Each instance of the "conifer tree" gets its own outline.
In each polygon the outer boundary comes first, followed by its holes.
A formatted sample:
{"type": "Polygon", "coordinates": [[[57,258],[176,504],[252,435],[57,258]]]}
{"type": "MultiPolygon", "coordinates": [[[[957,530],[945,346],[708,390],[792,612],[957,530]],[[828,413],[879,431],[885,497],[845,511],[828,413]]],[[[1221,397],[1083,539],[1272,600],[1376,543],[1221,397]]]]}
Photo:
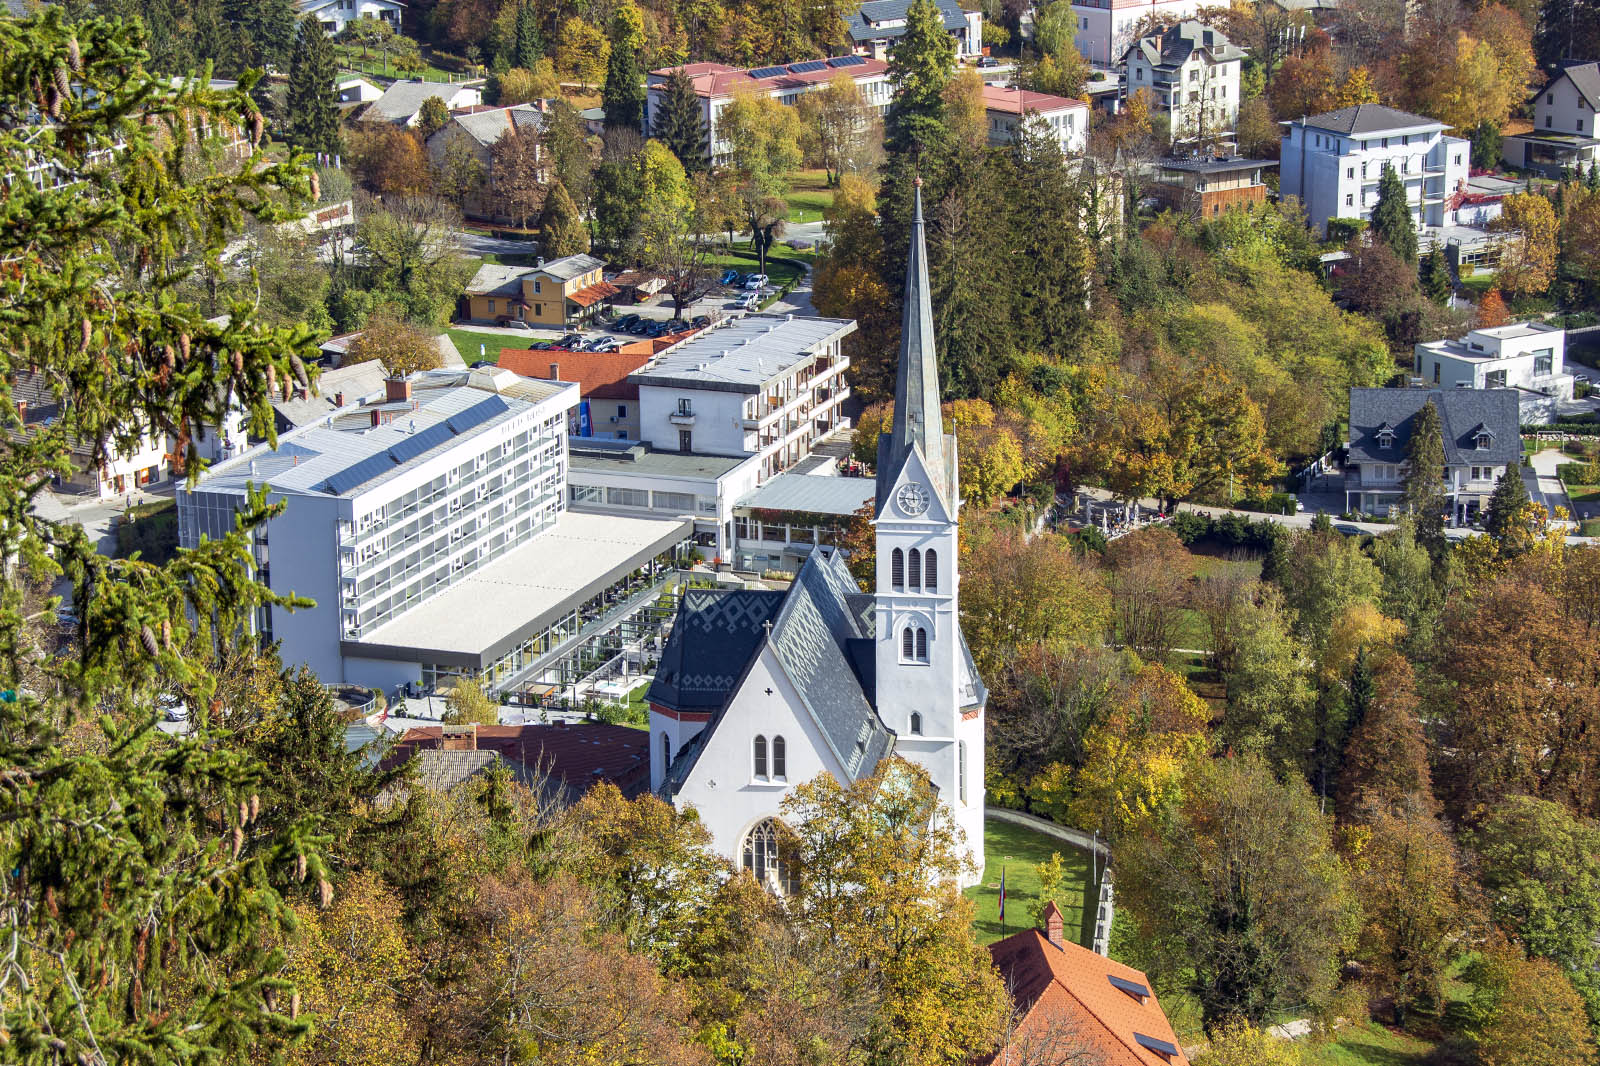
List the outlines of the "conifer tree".
{"type": "Polygon", "coordinates": [[[340,143],[339,119],[335,99],[336,62],[332,46],[320,22],[309,16],[302,21],[292,57],[287,95],[289,122],[288,140],[296,149],[309,152],[338,153],[340,143]]]}
{"type": "MultiPolygon", "coordinates": [[[[250,535],[278,508],[250,492],[231,532],[195,543],[166,564],[102,556],[80,526],[41,514],[38,495],[58,476],[96,476],[109,451],[150,434],[193,438],[197,424],[219,425],[238,403],[253,434],[274,439],[272,402],[306,376],[317,338],[307,326],[266,329],[247,300],[215,319],[181,295],[196,267],[215,263],[249,216],[267,225],[295,218],[315,197],[313,172],[259,151],[263,122],[249,94],[253,77],[225,95],[200,85],[179,90],[145,68],[142,27],[95,17],[66,27],[57,8],[22,20],[0,17],[0,146],[0,174],[39,164],[73,178],[61,184],[13,181],[0,201],[0,345],[17,373],[29,368],[60,414],[23,432],[14,374],[0,378],[0,557],[0,687],[14,695],[0,701],[0,866],[6,873],[7,951],[3,1021],[8,1057],[17,1061],[182,1063],[273,1058],[280,1041],[305,1030],[277,948],[290,929],[289,897],[331,898],[314,826],[290,811],[262,808],[263,768],[223,734],[217,663],[239,658],[253,612],[269,604],[306,605],[274,594],[255,580],[250,535]],[[188,131],[197,120],[242,129],[255,149],[246,163],[194,179],[188,131]],[[190,707],[191,736],[176,744],[155,729],[157,694],[173,692],[190,707]],[[64,652],[47,591],[58,579],[70,586],[79,621],[64,652]],[[114,145],[108,165],[96,151],[114,145]]],[[[188,469],[197,476],[202,462],[191,448],[188,469]]]]}
{"type": "Polygon", "coordinates": [[[1430,399],[1414,416],[1410,438],[1407,444],[1407,468],[1403,483],[1403,503],[1413,517],[1417,542],[1425,547],[1437,560],[1445,550],[1444,525],[1447,502],[1444,489],[1445,459],[1441,422],[1437,407],[1430,399]]]}
{"type": "Polygon", "coordinates": [[[1449,265],[1437,241],[1422,262],[1420,276],[1422,291],[1428,298],[1441,305],[1448,304],[1452,291],[1452,285],[1449,265]]]}
{"type": "Polygon", "coordinates": [[[1372,228],[1376,235],[1387,243],[1392,251],[1405,263],[1414,264],[1417,258],[1418,240],[1405,185],[1393,166],[1385,166],[1379,182],[1378,199],[1372,211],[1372,228]]]}
{"type": "Polygon", "coordinates": [[[547,259],[588,252],[590,245],[589,232],[564,185],[556,180],[548,189],[540,219],[540,249],[547,259]]]}
{"type": "Polygon", "coordinates": [[[245,63],[249,66],[280,71],[289,63],[296,36],[296,11],[294,0],[225,0],[223,8],[228,23],[236,29],[243,45],[245,63]]]}
{"type": "Polygon", "coordinates": [[[673,71],[660,87],[660,102],[650,134],[669,148],[682,164],[687,174],[706,169],[708,133],[699,99],[687,77],[680,71],[673,71]]]}
{"type": "Polygon", "coordinates": [[[1522,479],[1520,469],[1511,466],[1499,479],[1489,502],[1484,521],[1486,532],[1500,547],[1503,552],[1513,553],[1528,540],[1527,531],[1523,528],[1521,538],[1517,536],[1522,519],[1522,511],[1531,500],[1522,479]]]}
{"type": "Polygon", "coordinates": [[[515,22],[515,66],[531,71],[544,54],[544,45],[539,29],[538,13],[534,5],[527,0],[523,0],[518,7],[515,22]]]}
{"type": "Polygon", "coordinates": [[[638,9],[630,0],[623,0],[615,10],[610,30],[611,46],[602,93],[606,129],[627,129],[643,132],[646,98],[646,92],[641,64],[641,53],[645,43],[642,18],[638,9]]]}

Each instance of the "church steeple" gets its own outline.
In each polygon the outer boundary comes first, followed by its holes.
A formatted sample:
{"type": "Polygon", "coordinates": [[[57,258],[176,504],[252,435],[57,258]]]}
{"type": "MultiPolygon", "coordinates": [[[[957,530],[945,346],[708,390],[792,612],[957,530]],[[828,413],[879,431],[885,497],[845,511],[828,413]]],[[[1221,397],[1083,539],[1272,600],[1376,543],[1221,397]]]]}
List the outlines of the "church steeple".
{"type": "Polygon", "coordinates": [[[933,317],[927,258],[920,177],[916,181],[910,250],[907,266],[902,325],[892,430],[880,439],[878,461],[878,504],[881,512],[886,490],[914,447],[919,450],[938,491],[949,496],[945,502],[953,507],[955,490],[953,473],[949,468],[941,411],[933,317]]]}

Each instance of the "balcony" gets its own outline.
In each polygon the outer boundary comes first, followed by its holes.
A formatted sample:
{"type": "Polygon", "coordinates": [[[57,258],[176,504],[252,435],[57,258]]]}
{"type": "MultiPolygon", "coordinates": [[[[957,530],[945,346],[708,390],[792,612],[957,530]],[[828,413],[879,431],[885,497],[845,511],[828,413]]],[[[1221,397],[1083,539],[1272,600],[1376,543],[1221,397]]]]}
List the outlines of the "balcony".
{"type": "Polygon", "coordinates": [[[691,411],[680,410],[669,413],[668,419],[671,424],[679,426],[693,426],[695,423],[695,414],[691,411]]]}
{"type": "Polygon", "coordinates": [[[741,429],[749,431],[758,429],[760,425],[760,419],[753,417],[743,417],[738,420],[741,429]]]}

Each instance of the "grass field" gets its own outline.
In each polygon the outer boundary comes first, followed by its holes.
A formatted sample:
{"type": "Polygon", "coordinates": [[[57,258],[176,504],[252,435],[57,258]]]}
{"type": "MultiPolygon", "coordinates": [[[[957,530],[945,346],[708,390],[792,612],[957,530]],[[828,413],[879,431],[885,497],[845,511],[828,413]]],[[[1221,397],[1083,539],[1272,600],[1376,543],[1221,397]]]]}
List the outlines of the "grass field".
{"type": "Polygon", "coordinates": [[[1364,1025],[1348,1027],[1339,1033],[1338,1038],[1326,1044],[1308,1049],[1305,1066],[1422,1066],[1430,1060],[1436,1046],[1427,1041],[1405,1034],[1396,1033],[1374,1021],[1364,1025]]]}
{"type": "Polygon", "coordinates": [[[820,221],[824,210],[833,204],[835,191],[826,185],[826,173],[822,170],[806,170],[795,175],[791,187],[791,191],[786,200],[790,208],[788,221],[795,223],[820,221]]]}
{"type": "Polygon", "coordinates": [[[465,363],[469,365],[482,359],[493,361],[498,359],[500,349],[507,347],[525,347],[535,340],[550,339],[556,334],[549,330],[528,331],[525,338],[506,334],[483,332],[460,328],[450,328],[445,331],[450,338],[465,363]],[[480,354],[480,344],[484,346],[484,354],[480,354]]]}
{"type": "Polygon", "coordinates": [[[1090,856],[1068,843],[998,819],[988,819],[985,824],[985,868],[983,882],[966,890],[965,895],[976,903],[975,926],[980,943],[987,944],[1032,925],[1030,906],[1038,899],[1039,885],[1034,866],[1050,860],[1053,853],[1060,852],[1067,875],[1063,898],[1058,898],[1069,935],[1076,935],[1080,943],[1087,943],[1093,929],[1085,929],[1085,896],[1090,893],[1090,856]],[[1003,869],[1006,883],[1006,921],[1003,927],[998,916],[999,886],[1003,869]]]}
{"type": "MultiPolygon", "coordinates": [[[[784,246],[775,245],[768,253],[767,270],[771,284],[778,287],[797,281],[804,271],[789,263],[775,260],[775,256],[785,256],[795,254],[784,246]]],[[[758,257],[750,251],[736,247],[730,251],[710,256],[706,261],[719,272],[723,268],[731,268],[744,272],[753,272],[759,265],[758,257]]]]}

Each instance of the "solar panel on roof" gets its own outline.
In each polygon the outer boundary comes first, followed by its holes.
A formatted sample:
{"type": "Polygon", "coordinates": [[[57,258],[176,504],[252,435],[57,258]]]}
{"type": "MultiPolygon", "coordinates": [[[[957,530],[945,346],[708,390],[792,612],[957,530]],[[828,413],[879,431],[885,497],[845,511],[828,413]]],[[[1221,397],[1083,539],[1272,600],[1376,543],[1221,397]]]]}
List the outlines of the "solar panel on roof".
{"type": "Polygon", "coordinates": [[[406,462],[452,439],[454,434],[447,424],[437,424],[420,432],[412,433],[389,449],[388,454],[397,464],[406,462]]]}
{"type": "Polygon", "coordinates": [[[460,434],[510,410],[509,406],[501,396],[497,395],[484,400],[449,418],[446,424],[453,433],[460,434]]]}
{"type": "Polygon", "coordinates": [[[325,487],[328,491],[336,495],[341,495],[392,470],[395,464],[388,453],[384,452],[366,458],[328,477],[325,487]]]}
{"type": "Polygon", "coordinates": [[[854,55],[838,57],[827,60],[827,64],[836,68],[863,65],[866,61],[865,57],[854,55]]]}
{"type": "Polygon", "coordinates": [[[1113,986],[1121,991],[1142,1000],[1149,998],[1151,994],[1148,988],[1141,984],[1112,975],[1108,975],[1108,979],[1113,986]]]}
{"type": "Polygon", "coordinates": [[[781,66],[774,66],[755,69],[749,72],[751,77],[758,80],[779,76],[788,72],[786,68],[781,66]]]}
{"type": "Polygon", "coordinates": [[[1172,1043],[1135,1032],[1135,1039],[1138,1044],[1168,1058],[1176,1058],[1179,1049],[1172,1043]]]}
{"type": "Polygon", "coordinates": [[[799,74],[809,73],[826,69],[828,65],[826,61],[808,61],[789,65],[787,69],[790,73],[799,74]]]}

